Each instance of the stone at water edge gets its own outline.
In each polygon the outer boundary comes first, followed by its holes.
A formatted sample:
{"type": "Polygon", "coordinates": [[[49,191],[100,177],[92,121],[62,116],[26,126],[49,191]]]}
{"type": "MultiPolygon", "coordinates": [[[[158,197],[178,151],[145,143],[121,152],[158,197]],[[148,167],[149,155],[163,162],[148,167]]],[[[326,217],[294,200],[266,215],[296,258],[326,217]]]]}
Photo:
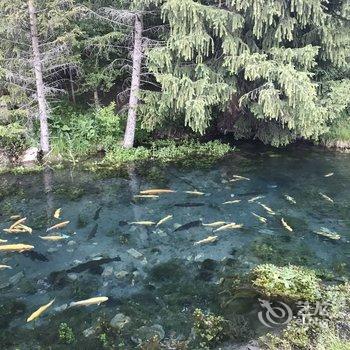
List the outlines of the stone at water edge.
{"type": "Polygon", "coordinates": [[[133,248],[130,249],[126,251],[132,256],[137,259],[141,259],[143,256],[144,255],[133,248]]]}
{"type": "Polygon", "coordinates": [[[140,344],[144,342],[148,341],[156,336],[159,340],[163,340],[165,336],[165,332],[162,326],[158,324],[154,324],[156,325],[148,326],[143,326],[138,329],[135,331],[135,335],[131,337],[132,341],[136,343],[136,344],[140,344]]]}
{"type": "Polygon", "coordinates": [[[25,150],[19,159],[20,163],[33,163],[37,162],[38,158],[38,152],[39,152],[38,148],[34,147],[30,147],[29,149],[25,150]]]}
{"type": "Polygon", "coordinates": [[[119,313],[115,315],[110,322],[110,326],[117,329],[122,329],[125,325],[131,321],[130,317],[127,316],[121,313],[119,313]]]}
{"type": "Polygon", "coordinates": [[[116,278],[121,279],[126,277],[126,275],[127,277],[129,273],[127,271],[123,270],[122,271],[116,272],[114,274],[116,278]]]}

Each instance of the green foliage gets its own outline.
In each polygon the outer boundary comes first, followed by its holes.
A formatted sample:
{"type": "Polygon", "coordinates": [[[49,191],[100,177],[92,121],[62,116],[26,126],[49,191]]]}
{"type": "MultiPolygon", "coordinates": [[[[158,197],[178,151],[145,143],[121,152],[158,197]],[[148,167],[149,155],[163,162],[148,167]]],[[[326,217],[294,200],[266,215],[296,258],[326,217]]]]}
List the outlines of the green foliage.
{"type": "Polygon", "coordinates": [[[13,155],[18,155],[19,151],[23,150],[26,145],[25,130],[18,122],[14,122],[6,125],[0,125],[0,147],[6,150],[13,155]]]}
{"type": "Polygon", "coordinates": [[[314,75],[315,71],[322,66],[328,71],[336,69],[345,71],[342,78],[350,76],[347,66],[350,55],[349,14],[345,0],[339,1],[336,5],[317,0],[286,1],[280,0],[238,0],[226,1],[226,6],[220,2],[184,0],[142,0],[146,6],[152,4],[160,5],[163,18],[171,27],[166,45],[152,48],[147,55],[149,68],[162,88],[160,92],[151,92],[143,97],[146,105],[142,111],[144,127],[151,129],[164,122],[164,115],[180,118],[195,132],[203,133],[210,124],[214,114],[212,109],[227,110],[233,96],[239,99],[238,114],[231,117],[238,120],[231,130],[237,138],[247,137],[256,138],[276,146],[287,144],[297,138],[317,139],[327,131],[330,123],[341,116],[349,104],[349,98],[341,99],[342,84],[338,79],[330,83],[331,79],[314,75]]]}
{"type": "Polygon", "coordinates": [[[69,327],[67,323],[61,323],[60,322],[58,334],[59,333],[59,341],[65,344],[71,344],[75,342],[75,336],[73,332],[72,328],[69,327]]]}
{"type": "Polygon", "coordinates": [[[125,149],[121,147],[116,147],[106,154],[102,164],[106,165],[117,166],[129,162],[152,160],[162,163],[168,163],[175,162],[187,166],[195,164],[200,165],[211,163],[220,158],[232,150],[229,145],[215,141],[206,143],[202,143],[195,141],[186,141],[181,143],[177,143],[174,141],[160,141],[152,143],[151,148],[139,147],[132,149],[125,149]]]}
{"type": "Polygon", "coordinates": [[[259,265],[252,271],[251,276],[252,285],[263,295],[270,298],[278,298],[287,299],[293,301],[305,300],[308,301],[316,301],[320,296],[320,281],[317,277],[314,271],[301,267],[292,265],[284,267],[280,267],[270,264],[263,265],[259,265]]]}
{"type": "Polygon", "coordinates": [[[95,154],[98,150],[110,150],[121,139],[122,133],[121,117],[115,113],[115,104],[111,103],[109,106],[102,108],[85,111],[75,111],[72,107],[68,108],[65,104],[54,109],[51,122],[52,136],[52,144],[53,152],[59,154],[66,156],[67,154],[74,158],[95,154]]]}
{"type": "Polygon", "coordinates": [[[200,347],[204,349],[210,349],[213,344],[217,343],[221,339],[224,328],[224,323],[225,321],[223,317],[210,314],[204,314],[202,310],[196,308],[193,314],[194,322],[194,330],[195,334],[198,339],[200,347]]]}

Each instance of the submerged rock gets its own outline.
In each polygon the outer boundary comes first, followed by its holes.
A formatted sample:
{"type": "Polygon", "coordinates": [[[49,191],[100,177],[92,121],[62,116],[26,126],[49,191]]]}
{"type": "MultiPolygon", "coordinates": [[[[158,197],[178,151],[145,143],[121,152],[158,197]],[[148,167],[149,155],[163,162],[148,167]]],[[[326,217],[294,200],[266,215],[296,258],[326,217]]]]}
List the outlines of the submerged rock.
{"type": "Polygon", "coordinates": [[[24,273],[22,271],[20,272],[19,272],[10,278],[9,279],[9,283],[13,285],[15,285],[24,277],[24,273]]]}
{"type": "Polygon", "coordinates": [[[116,278],[121,279],[126,278],[124,277],[128,276],[129,273],[127,271],[123,270],[122,271],[116,272],[114,274],[116,278]]]}
{"type": "Polygon", "coordinates": [[[138,344],[148,341],[153,338],[156,337],[160,340],[164,339],[165,335],[165,332],[162,326],[158,324],[154,324],[156,325],[148,326],[143,326],[136,330],[135,335],[131,337],[132,341],[133,341],[138,344]]]}
{"type": "Polygon", "coordinates": [[[90,327],[84,330],[83,333],[84,337],[86,337],[86,338],[91,336],[95,334],[96,333],[96,329],[92,326],[93,327],[90,327]]]}
{"type": "Polygon", "coordinates": [[[117,329],[122,329],[125,325],[131,321],[130,317],[127,316],[121,313],[119,313],[115,315],[110,322],[110,326],[117,329]]]}
{"type": "Polygon", "coordinates": [[[126,251],[132,256],[137,259],[141,259],[143,256],[144,255],[133,248],[130,249],[126,251]]]}

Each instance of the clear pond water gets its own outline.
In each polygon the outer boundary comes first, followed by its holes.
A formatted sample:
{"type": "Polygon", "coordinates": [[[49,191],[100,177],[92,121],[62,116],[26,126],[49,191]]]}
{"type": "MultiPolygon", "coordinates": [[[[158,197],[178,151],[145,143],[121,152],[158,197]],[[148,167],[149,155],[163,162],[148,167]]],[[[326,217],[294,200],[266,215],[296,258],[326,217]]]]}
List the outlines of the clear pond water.
{"type": "Polygon", "coordinates": [[[0,238],[12,243],[27,243],[36,246],[31,253],[0,253],[0,262],[13,268],[0,270],[0,337],[1,349],[100,349],[104,348],[136,349],[140,340],[152,333],[159,334],[166,339],[187,339],[191,333],[193,311],[197,308],[237,320],[236,336],[237,342],[249,340],[266,331],[259,323],[257,317],[259,306],[257,298],[246,295],[233,299],[224,283],[262,263],[273,263],[281,266],[289,263],[311,267],[330,280],[337,281],[349,277],[350,237],[350,155],[327,152],[303,147],[297,147],[278,152],[264,149],[259,151],[246,147],[207,168],[147,165],[139,168],[131,167],[115,174],[93,173],[75,170],[62,170],[37,174],[0,176],[0,230],[11,226],[10,216],[18,214],[27,218],[26,224],[34,229],[32,234],[8,234],[1,231],[0,238]],[[52,233],[64,234],[67,238],[58,242],[44,241],[39,236],[46,236],[46,228],[69,219],[69,225],[52,233]],[[97,296],[108,296],[109,300],[101,305],[67,308],[70,302],[97,296]],[[157,198],[135,199],[139,191],[152,188],[170,188],[177,192],[161,195],[157,198]],[[207,223],[222,221],[243,224],[241,229],[213,232],[213,228],[201,225],[200,221],[207,223]],[[60,323],[66,323],[74,331],[75,341],[67,346],[58,334],[60,323]],[[26,320],[31,313],[54,298],[56,302],[37,320],[27,324],[26,320]],[[168,215],[173,215],[172,219],[159,226],[140,226],[129,223],[137,221],[158,221],[168,215]],[[109,324],[115,314],[123,314],[121,322],[126,324],[118,332],[109,324]],[[341,240],[333,240],[316,234],[321,228],[340,234],[341,240]],[[193,244],[214,234],[218,240],[210,244],[193,244]],[[293,229],[293,233],[286,230],[281,223],[282,216],[293,229]],[[57,208],[62,208],[60,220],[54,219],[53,214],[57,208]],[[276,214],[271,216],[258,202],[270,207],[276,214]],[[231,182],[234,175],[250,178],[231,182]],[[287,200],[285,194],[294,197],[296,205],[287,200]],[[266,218],[264,225],[252,212],[266,218]],[[206,194],[201,196],[187,193],[196,190],[206,194]],[[332,199],[334,203],[321,196],[321,192],[332,199]],[[248,200],[258,196],[264,197],[252,202],[248,200]],[[222,204],[239,199],[238,203],[222,204]]]}

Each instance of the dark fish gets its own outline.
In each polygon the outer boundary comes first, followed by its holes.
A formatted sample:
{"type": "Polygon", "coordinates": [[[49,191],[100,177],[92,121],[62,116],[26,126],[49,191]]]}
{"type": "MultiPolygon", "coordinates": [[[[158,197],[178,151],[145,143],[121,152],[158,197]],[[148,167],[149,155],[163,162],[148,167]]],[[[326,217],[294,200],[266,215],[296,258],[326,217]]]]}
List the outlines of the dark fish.
{"type": "Polygon", "coordinates": [[[182,203],[174,204],[174,206],[179,207],[194,207],[205,206],[205,203],[199,203],[193,202],[191,203],[182,203]]]}
{"type": "Polygon", "coordinates": [[[95,220],[95,221],[99,219],[100,213],[102,209],[102,205],[101,207],[99,207],[96,211],[94,215],[93,220],[95,220]]]}
{"type": "Polygon", "coordinates": [[[23,252],[24,257],[28,257],[33,261],[38,260],[36,261],[48,262],[49,260],[46,256],[42,254],[32,250],[23,252]]]}
{"type": "Polygon", "coordinates": [[[127,221],[119,221],[119,225],[121,226],[125,226],[129,224],[128,223],[127,221]]]}
{"type": "Polygon", "coordinates": [[[92,273],[98,274],[102,273],[102,269],[101,265],[109,263],[113,261],[121,261],[120,257],[118,255],[117,257],[111,258],[104,258],[97,260],[93,260],[83,263],[77,265],[65,271],[68,273],[80,273],[85,271],[88,270],[92,273]]]}
{"type": "Polygon", "coordinates": [[[202,225],[202,221],[200,220],[196,220],[198,221],[193,221],[185,224],[181,226],[174,230],[174,232],[185,230],[195,227],[198,227],[202,225]]]}
{"type": "Polygon", "coordinates": [[[87,240],[89,240],[95,237],[98,229],[98,224],[96,223],[90,232],[87,238],[87,240]]]}

